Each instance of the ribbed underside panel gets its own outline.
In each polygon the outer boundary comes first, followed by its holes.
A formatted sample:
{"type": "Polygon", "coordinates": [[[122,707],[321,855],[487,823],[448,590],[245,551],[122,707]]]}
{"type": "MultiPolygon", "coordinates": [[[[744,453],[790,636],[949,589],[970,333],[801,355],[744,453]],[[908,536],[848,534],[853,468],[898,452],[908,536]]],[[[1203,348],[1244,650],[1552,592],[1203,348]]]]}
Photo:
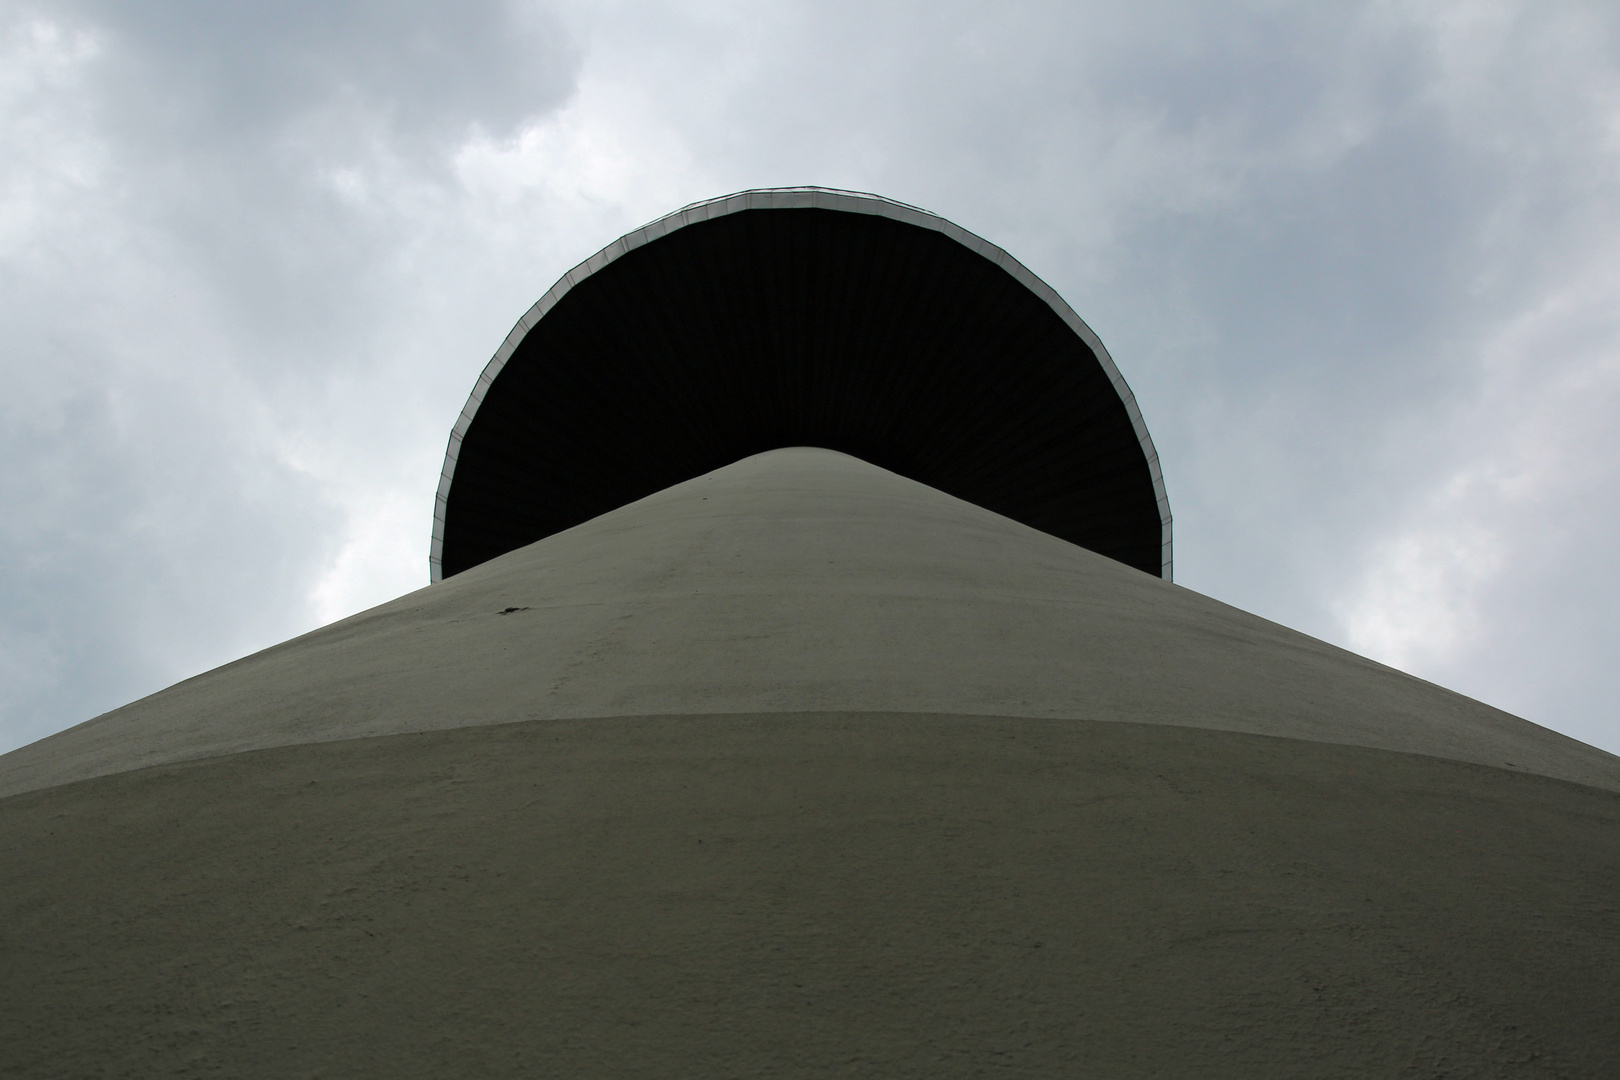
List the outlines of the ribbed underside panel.
{"type": "Polygon", "coordinates": [[[686,227],[628,254],[578,284],[529,332],[486,396],[463,442],[447,507],[443,571],[446,577],[744,456],[783,446],[808,445],[840,450],[1157,576],[1161,573],[1161,523],[1146,458],[1119,396],[1091,351],[1042,300],[993,263],[938,232],[879,217],[807,209],[742,212],[686,227]]]}

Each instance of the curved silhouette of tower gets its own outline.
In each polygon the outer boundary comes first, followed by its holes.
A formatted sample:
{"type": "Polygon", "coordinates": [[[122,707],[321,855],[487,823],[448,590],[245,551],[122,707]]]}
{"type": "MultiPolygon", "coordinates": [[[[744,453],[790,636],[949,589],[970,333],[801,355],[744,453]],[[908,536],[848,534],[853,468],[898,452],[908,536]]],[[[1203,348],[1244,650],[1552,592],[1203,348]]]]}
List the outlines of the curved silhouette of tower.
{"type": "Polygon", "coordinates": [[[434,515],[430,586],[165,690],[0,758],[0,1073],[22,1076],[197,1072],[235,1075],[1066,1076],[1611,1075],[1620,1065],[1620,758],[1173,585],[1170,512],[1154,448],[1133,397],[1098,339],[1058,296],[1004,252],[931,214],[872,196],[807,188],[746,192],[686,208],[623,238],[569,274],[521,320],[483,374],[452,433],[434,515]]]}

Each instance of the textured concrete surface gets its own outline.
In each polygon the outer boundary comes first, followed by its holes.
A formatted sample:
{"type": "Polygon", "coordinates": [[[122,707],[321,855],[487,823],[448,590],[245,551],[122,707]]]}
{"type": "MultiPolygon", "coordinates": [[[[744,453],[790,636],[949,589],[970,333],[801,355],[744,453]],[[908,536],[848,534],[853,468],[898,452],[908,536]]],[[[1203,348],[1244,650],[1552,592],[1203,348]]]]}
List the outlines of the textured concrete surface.
{"type": "Polygon", "coordinates": [[[790,1077],[1613,1077],[1620,1072],[1620,795],[1534,775],[1413,755],[1170,726],[935,715],[773,714],[530,722],[292,747],[131,772],[0,800],[0,1074],[9,1077],[790,1077]]]}
{"type": "Polygon", "coordinates": [[[841,711],[987,714],[1173,724],[1422,753],[1620,789],[1620,758],[1127,567],[842,454],[802,448],[759,455],[663,492],[422,590],[204,675],[0,758],[0,795],[156,764],[304,742],[549,718],[697,713],[841,711]]]}

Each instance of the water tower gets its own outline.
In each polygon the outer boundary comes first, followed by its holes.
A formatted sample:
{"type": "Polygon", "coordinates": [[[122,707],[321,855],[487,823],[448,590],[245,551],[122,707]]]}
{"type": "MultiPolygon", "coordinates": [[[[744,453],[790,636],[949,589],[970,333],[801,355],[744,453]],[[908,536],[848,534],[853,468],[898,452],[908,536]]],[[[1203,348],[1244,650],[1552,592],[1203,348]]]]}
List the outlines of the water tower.
{"type": "Polygon", "coordinates": [[[749,192],[691,206],[628,235],[573,270],[520,321],[482,375],[453,431],[435,509],[428,587],[185,682],[0,758],[0,1071],[6,1075],[457,1076],[1620,1076],[1620,758],[1172,584],[1171,519],[1156,453],[1134,398],[1095,333],[1008,253],[930,213],[872,196],[808,188],[749,192]]]}

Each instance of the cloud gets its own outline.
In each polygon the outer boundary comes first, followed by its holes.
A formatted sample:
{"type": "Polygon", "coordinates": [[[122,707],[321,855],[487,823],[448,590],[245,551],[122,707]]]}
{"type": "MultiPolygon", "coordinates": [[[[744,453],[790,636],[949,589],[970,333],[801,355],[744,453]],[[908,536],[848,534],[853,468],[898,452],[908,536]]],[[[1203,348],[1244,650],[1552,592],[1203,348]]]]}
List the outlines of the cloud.
{"type": "Polygon", "coordinates": [[[9,389],[0,405],[0,452],[21,466],[0,477],[0,561],[10,583],[0,596],[0,636],[8,677],[0,683],[0,743],[13,746],[347,611],[325,583],[337,575],[378,584],[359,563],[387,547],[379,520],[404,540],[425,528],[426,511],[398,521],[404,491],[430,499],[434,454],[389,458],[401,426],[445,428],[454,409],[430,409],[398,369],[414,329],[377,330],[437,285],[410,263],[456,182],[447,166],[455,147],[558,107],[572,90],[578,62],[561,30],[539,12],[493,4],[354,5],[91,4],[4,8],[0,24],[0,297],[8,337],[0,357],[9,389]],[[388,195],[367,205],[342,188],[343,176],[358,176],[388,195]],[[395,468],[419,470],[422,482],[403,485],[395,468]]]}
{"type": "Polygon", "coordinates": [[[275,4],[219,4],[201,0],[152,0],[148,3],[84,2],[75,9],[107,43],[110,58],[108,77],[119,93],[105,105],[122,126],[133,126],[136,142],[170,141],[208,152],[223,146],[241,150],[308,118],[353,109],[382,120],[394,137],[457,139],[473,124],[501,134],[567,96],[573,81],[574,57],[558,27],[538,9],[493,1],[448,5],[423,0],[377,0],[336,4],[297,0],[275,4]]]}
{"type": "Polygon", "coordinates": [[[1620,238],[1620,15],[1597,3],[1105,4],[603,2],[542,4],[83,3],[0,7],[0,357],[11,392],[0,402],[0,450],[19,465],[2,478],[0,746],[12,745],[425,581],[426,527],[445,437],[479,369],[517,317],[567,268],[635,225],[691,200],[755,185],[815,183],[877,191],[933,209],[1007,247],[1048,280],[1097,328],[1132,383],[1162,453],[1177,524],[1180,582],[1620,750],[1612,666],[1620,569],[1608,539],[1619,524],[1616,261],[1620,238]]]}
{"type": "Polygon", "coordinates": [[[1407,507],[1384,523],[1363,547],[1361,573],[1348,575],[1336,609],[1351,647],[1400,667],[1418,670],[1446,683],[1471,682],[1482,697],[1591,741],[1613,745],[1617,739],[1606,701],[1614,688],[1606,660],[1620,644],[1615,620],[1606,615],[1620,576],[1602,538],[1620,528],[1620,474],[1614,429],[1620,406],[1620,265],[1607,245],[1586,263],[1569,266],[1538,305],[1478,329],[1474,343],[1478,381],[1436,426],[1434,480],[1412,486],[1407,507]]]}

